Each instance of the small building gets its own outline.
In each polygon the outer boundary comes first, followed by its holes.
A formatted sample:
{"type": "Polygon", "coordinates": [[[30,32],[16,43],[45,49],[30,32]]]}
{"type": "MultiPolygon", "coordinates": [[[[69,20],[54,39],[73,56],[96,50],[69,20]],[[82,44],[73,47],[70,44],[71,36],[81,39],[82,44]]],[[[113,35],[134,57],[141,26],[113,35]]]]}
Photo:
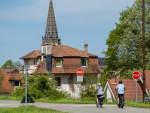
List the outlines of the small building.
{"type": "MultiPolygon", "coordinates": [[[[4,81],[3,79],[2,85],[0,90],[0,94],[4,95],[8,95],[12,92],[13,92],[14,89],[18,87],[21,87],[22,85],[23,78],[22,80],[22,78],[23,74],[16,73],[12,73],[16,70],[12,71],[12,70],[8,68],[7,70],[6,68],[6,72],[8,73],[3,73],[5,74],[1,75],[1,77],[4,76],[4,81]]],[[[5,72],[4,69],[3,72],[5,72]]]]}
{"type": "MultiPolygon", "coordinates": [[[[132,101],[136,99],[136,81],[133,79],[119,79],[111,78],[113,79],[108,79],[104,88],[104,94],[107,100],[108,99],[110,101],[117,101],[118,95],[117,96],[117,91],[115,91],[116,86],[119,84],[119,80],[122,80],[123,83],[121,84],[124,84],[126,88],[124,95],[124,97],[125,101],[129,101],[128,100],[132,101]]],[[[141,69],[139,72],[141,73],[141,77],[138,79],[137,84],[137,97],[138,101],[142,101],[143,97],[143,90],[142,92],[143,81],[142,79],[143,75],[141,69]]],[[[149,95],[150,91],[150,70],[146,70],[145,73],[146,86],[145,91],[146,89],[146,94],[149,95]]]]}
{"type": "MultiPolygon", "coordinates": [[[[17,69],[10,69],[10,73],[13,74],[18,74],[19,72],[19,70],[17,69]]],[[[8,73],[7,70],[8,69],[0,69],[2,74],[4,74],[4,75],[8,73]]]]}

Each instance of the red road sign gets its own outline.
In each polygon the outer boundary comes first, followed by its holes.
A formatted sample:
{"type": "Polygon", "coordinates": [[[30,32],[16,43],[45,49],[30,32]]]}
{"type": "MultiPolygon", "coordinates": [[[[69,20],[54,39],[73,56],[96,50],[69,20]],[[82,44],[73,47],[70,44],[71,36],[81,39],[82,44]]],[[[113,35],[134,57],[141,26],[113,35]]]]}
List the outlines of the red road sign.
{"type": "Polygon", "coordinates": [[[76,74],[79,76],[82,76],[84,72],[84,70],[79,68],[79,69],[76,70],[76,74]]]}
{"type": "Polygon", "coordinates": [[[132,74],[132,78],[137,79],[140,77],[140,73],[138,71],[134,71],[132,74]]]}

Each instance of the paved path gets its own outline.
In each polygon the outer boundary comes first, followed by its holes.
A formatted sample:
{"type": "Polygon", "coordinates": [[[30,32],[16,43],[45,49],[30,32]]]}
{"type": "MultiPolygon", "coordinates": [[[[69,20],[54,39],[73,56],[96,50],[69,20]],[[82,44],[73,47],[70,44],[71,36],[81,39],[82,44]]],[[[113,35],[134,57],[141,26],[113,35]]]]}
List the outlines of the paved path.
{"type": "MultiPolygon", "coordinates": [[[[69,112],[74,113],[150,113],[150,109],[145,108],[141,108],[127,107],[126,106],[122,109],[123,108],[118,108],[117,105],[106,105],[106,104],[102,107],[104,108],[96,108],[96,105],[94,104],[57,104],[49,103],[35,102],[37,103],[33,104],[34,106],[44,108],[53,109],[61,111],[69,112]]],[[[20,101],[3,100],[2,100],[0,100],[0,107],[19,107],[21,105],[20,102],[20,101]]]]}

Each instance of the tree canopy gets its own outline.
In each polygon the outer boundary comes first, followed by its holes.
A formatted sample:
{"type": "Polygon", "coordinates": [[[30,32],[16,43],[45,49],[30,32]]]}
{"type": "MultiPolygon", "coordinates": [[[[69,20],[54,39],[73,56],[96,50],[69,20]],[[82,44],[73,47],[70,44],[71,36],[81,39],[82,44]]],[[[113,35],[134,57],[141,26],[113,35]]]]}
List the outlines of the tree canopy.
{"type": "Polygon", "coordinates": [[[17,61],[14,63],[13,64],[12,60],[7,60],[6,63],[5,62],[1,68],[4,69],[8,68],[6,67],[9,66],[13,69],[14,68],[16,68],[20,66],[24,66],[20,63],[22,62],[17,61]]]}
{"type": "MultiPolygon", "coordinates": [[[[120,70],[121,72],[122,73],[123,73],[128,70],[140,69],[142,66],[142,0],[136,0],[131,7],[128,7],[120,13],[120,17],[119,19],[120,23],[116,23],[116,29],[114,29],[111,31],[110,32],[109,37],[106,42],[106,43],[108,46],[108,47],[107,51],[102,52],[104,53],[106,57],[105,62],[108,65],[106,69],[108,73],[112,73],[114,71],[120,70]]],[[[150,65],[150,59],[149,61],[150,55],[150,10],[150,2],[149,0],[145,0],[145,45],[146,57],[145,55],[146,61],[146,69],[150,69],[148,68],[150,65]]]]}

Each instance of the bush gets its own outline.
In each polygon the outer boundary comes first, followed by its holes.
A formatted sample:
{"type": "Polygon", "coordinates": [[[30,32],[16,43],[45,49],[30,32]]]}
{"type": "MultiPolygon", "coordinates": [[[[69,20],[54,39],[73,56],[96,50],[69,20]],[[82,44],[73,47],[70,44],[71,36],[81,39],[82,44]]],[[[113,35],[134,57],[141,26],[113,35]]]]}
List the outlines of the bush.
{"type": "MultiPolygon", "coordinates": [[[[52,77],[51,78],[50,80],[47,76],[43,75],[38,75],[34,73],[33,75],[28,77],[27,84],[27,88],[28,94],[32,97],[36,99],[42,98],[49,97],[49,99],[53,100],[57,100],[57,99],[69,96],[70,95],[66,95],[67,93],[63,91],[59,91],[57,90],[58,86],[56,81],[53,80],[54,76],[53,78],[53,74],[52,76],[51,73],[48,73],[48,76],[52,77]]],[[[11,94],[11,96],[25,96],[25,84],[20,88],[20,87],[15,89],[11,94]]],[[[23,83],[25,83],[25,77],[24,75],[23,78],[23,83]]]]}

